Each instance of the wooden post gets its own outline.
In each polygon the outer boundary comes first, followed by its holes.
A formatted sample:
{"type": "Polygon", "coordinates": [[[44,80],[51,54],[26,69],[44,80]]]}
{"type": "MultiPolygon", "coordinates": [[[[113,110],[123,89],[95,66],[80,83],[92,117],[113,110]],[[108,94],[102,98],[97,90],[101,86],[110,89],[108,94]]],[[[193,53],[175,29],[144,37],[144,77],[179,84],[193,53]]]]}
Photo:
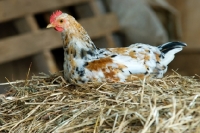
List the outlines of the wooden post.
{"type": "MultiPolygon", "coordinates": [[[[105,35],[107,43],[108,43],[108,46],[112,48],[112,47],[116,47],[112,34],[112,32],[107,32],[105,35]]],[[[96,16],[102,15],[101,14],[100,10],[99,10],[96,2],[98,2],[96,0],[93,0],[89,2],[89,3],[91,7],[91,8],[96,16]]]]}
{"type": "MultiPolygon", "coordinates": [[[[37,67],[38,71],[42,72],[47,73],[51,72],[52,73],[58,72],[58,69],[50,50],[48,49],[44,49],[44,51],[42,51],[33,56],[33,64],[37,67]]],[[[39,30],[39,28],[35,19],[32,15],[28,15],[26,16],[25,17],[26,22],[28,25],[28,27],[31,32],[38,32],[39,30]]],[[[21,22],[21,25],[19,21],[16,25],[20,32],[24,32],[21,29],[21,27],[25,26],[24,22],[21,22]]],[[[41,40],[35,40],[35,43],[38,43],[36,42],[41,40]]]]}

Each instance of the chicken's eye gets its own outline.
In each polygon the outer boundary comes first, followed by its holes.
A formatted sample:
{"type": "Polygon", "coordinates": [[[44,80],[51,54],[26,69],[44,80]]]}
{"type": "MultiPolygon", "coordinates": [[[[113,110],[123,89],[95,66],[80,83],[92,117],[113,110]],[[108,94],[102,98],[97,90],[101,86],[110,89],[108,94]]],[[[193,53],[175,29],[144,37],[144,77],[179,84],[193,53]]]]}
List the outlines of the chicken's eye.
{"type": "Polygon", "coordinates": [[[61,23],[64,21],[61,19],[60,22],[61,23]]]}

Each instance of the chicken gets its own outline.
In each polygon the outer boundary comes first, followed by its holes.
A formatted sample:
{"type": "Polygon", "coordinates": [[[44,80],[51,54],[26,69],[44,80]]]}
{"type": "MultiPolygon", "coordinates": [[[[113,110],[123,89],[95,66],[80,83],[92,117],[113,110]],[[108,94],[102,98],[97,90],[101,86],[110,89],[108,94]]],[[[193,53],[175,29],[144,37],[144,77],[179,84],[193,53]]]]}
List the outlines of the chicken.
{"type": "Polygon", "coordinates": [[[64,53],[64,77],[68,82],[73,83],[99,82],[129,82],[137,80],[141,80],[145,78],[162,78],[164,73],[166,73],[167,69],[167,65],[174,59],[174,55],[178,52],[182,50],[182,48],[186,46],[186,44],[181,42],[169,42],[164,44],[157,47],[146,44],[139,43],[133,44],[128,47],[114,48],[103,48],[101,49],[96,47],[89,36],[85,30],[73,17],[66,13],[62,13],[61,11],[55,11],[50,17],[50,24],[47,25],[47,28],[53,28],[62,34],[64,53]]]}

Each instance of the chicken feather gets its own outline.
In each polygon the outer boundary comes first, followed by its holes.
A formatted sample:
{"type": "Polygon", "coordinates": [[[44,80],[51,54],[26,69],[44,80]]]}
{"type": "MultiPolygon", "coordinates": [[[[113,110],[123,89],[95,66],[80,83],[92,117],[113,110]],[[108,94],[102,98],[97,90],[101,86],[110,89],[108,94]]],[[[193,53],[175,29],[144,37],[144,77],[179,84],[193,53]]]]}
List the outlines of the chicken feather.
{"type": "Polygon", "coordinates": [[[166,73],[167,69],[167,65],[174,59],[174,55],[182,49],[187,44],[180,42],[169,42],[165,44],[161,45],[157,47],[146,44],[139,43],[133,44],[128,47],[116,48],[103,48],[101,49],[96,47],[83,27],[71,16],[66,13],[62,13],[61,11],[56,11],[50,19],[50,24],[46,27],[49,28],[53,27],[56,30],[62,33],[63,44],[64,52],[64,75],[65,79],[69,82],[75,83],[98,82],[124,82],[138,80],[146,78],[144,77],[162,78],[164,73],[166,73]]]}

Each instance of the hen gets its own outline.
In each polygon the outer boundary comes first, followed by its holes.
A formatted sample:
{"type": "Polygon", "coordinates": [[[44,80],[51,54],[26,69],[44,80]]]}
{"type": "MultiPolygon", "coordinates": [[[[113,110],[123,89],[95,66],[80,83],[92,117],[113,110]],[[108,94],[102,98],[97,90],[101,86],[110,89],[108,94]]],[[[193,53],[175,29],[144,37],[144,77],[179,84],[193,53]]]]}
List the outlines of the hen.
{"type": "Polygon", "coordinates": [[[164,73],[167,71],[167,65],[174,59],[174,55],[178,52],[182,50],[186,45],[185,43],[177,42],[169,42],[164,44],[157,47],[139,43],[133,44],[128,47],[116,48],[106,48],[100,49],[96,47],[83,27],[71,16],[66,13],[62,13],[61,11],[55,11],[50,17],[50,23],[47,28],[53,27],[56,31],[61,32],[64,46],[64,75],[65,79],[69,82],[81,83],[92,82],[122,82],[138,80],[145,78],[145,77],[162,78],[164,73]]]}

